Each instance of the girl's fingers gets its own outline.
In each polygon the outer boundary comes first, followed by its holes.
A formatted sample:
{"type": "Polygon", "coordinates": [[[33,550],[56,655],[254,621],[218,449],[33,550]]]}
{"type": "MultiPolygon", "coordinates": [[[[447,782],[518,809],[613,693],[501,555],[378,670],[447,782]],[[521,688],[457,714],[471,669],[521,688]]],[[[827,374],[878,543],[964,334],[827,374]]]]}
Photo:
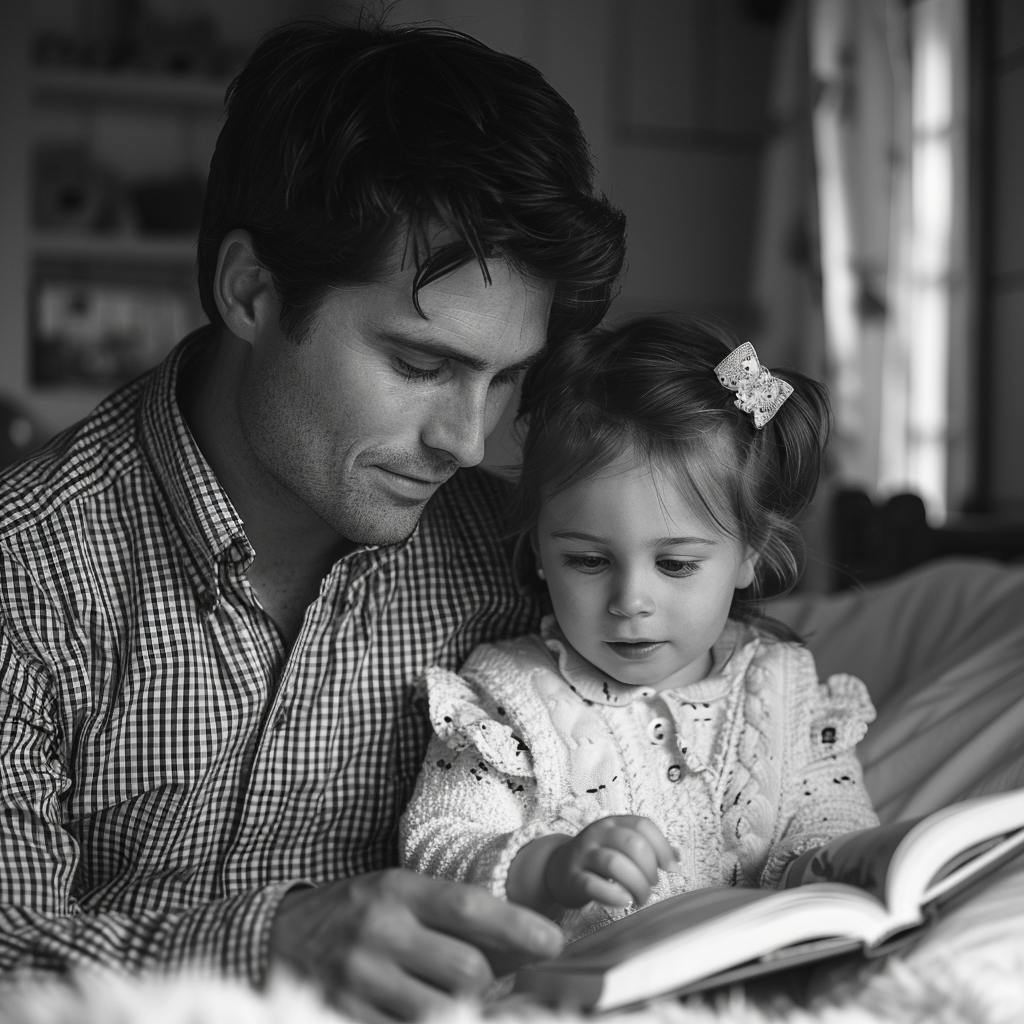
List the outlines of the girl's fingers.
{"type": "Polygon", "coordinates": [[[649,886],[657,883],[659,865],[656,853],[646,835],[634,827],[619,827],[608,830],[602,838],[600,848],[616,851],[629,859],[643,875],[649,886]]]}
{"type": "Polygon", "coordinates": [[[649,899],[652,887],[657,884],[659,868],[666,870],[680,870],[675,855],[662,833],[652,821],[643,817],[622,815],[603,818],[588,825],[575,837],[554,850],[545,869],[545,882],[550,895],[565,906],[581,906],[592,899],[609,906],[624,906],[633,901],[642,906],[649,899]]]}
{"type": "Polygon", "coordinates": [[[612,880],[598,876],[592,872],[586,871],[580,877],[580,886],[582,897],[579,906],[592,900],[611,907],[627,907],[633,900],[633,895],[618,883],[612,880]]]}
{"type": "Polygon", "coordinates": [[[631,857],[617,849],[606,846],[592,849],[583,866],[586,870],[603,879],[617,883],[624,888],[639,906],[649,898],[652,884],[645,873],[631,857]]]}
{"type": "Polygon", "coordinates": [[[612,845],[634,859],[649,871],[652,884],[656,879],[657,867],[670,872],[680,870],[677,858],[669,843],[655,823],[648,818],[634,815],[617,815],[599,819],[582,831],[581,836],[590,833],[596,845],[612,845]],[[641,842],[629,839],[628,833],[634,833],[641,842]],[[653,857],[653,865],[646,851],[648,846],[653,857]],[[617,837],[609,842],[611,836],[617,837]]]}
{"type": "Polygon", "coordinates": [[[633,828],[647,840],[653,850],[659,867],[667,871],[678,871],[680,867],[678,860],[672,848],[658,827],[648,818],[638,817],[633,828]]]}

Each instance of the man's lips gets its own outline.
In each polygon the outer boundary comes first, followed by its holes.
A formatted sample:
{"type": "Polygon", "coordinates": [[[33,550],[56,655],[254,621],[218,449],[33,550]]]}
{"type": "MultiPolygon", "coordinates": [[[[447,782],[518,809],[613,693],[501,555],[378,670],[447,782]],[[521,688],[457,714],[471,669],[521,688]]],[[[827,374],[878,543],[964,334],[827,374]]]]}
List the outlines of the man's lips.
{"type": "Polygon", "coordinates": [[[447,481],[454,474],[450,472],[439,475],[410,474],[383,466],[375,467],[383,474],[390,488],[406,496],[414,498],[429,498],[437,488],[447,481]]]}
{"type": "Polygon", "coordinates": [[[645,639],[635,641],[606,641],[606,645],[619,656],[627,660],[642,660],[653,655],[665,645],[666,641],[660,641],[645,639]]]}
{"type": "Polygon", "coordinates": [[[429,486],[437,487],[446,482],[452,474],[447,474],[437,477],[422,476],[415,474],[402,473],[394,470],[386,470],[385,471],[391,474],[413,482],[429,486]]]}

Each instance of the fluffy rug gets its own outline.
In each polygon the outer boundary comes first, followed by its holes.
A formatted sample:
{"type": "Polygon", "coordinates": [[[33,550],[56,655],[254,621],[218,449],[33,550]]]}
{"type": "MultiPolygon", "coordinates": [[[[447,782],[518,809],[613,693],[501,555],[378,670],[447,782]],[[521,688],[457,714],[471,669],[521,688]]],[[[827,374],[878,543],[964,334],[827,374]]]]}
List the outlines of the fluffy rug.
{"type": "MultiPolygon", "coordinates": [[[[768,1006],[750,1003],[737,991],[712,1003],[664,1001],[642,1009],[601,1017],[603,1024],[880,1024],[1007,1024],[1024,1020],[1024,942],[1003,949],[1001,957],[919,965],[894,960],[867,980],[846,979],[831,993],[817,997],[806,1009],[781,1002],[768,1006]]],[[[134,980],[115,977],[90,977],[73,987],[54,984],[20,986],[0,993],[1,1024],[335,1024],[346,1019],[325,1005],[313,990],[283,981],[261,995],[246,987],[208,979],[193,978],[134,980]]],[[[477,1006],[464,1005],[445,1019],[445,1024],[568,1024],[570,1016],[534,1007],[521,1006],[483,1013],[477,1006]]]]}
{"type": "MultiPolygon", "coordinates": [[[[816,994],[805,1008],[780,999],[768,1004],[749,1002],[738,990],[713,1002],[665,1000],[645,1008],[598,1018],[604,1024],[880,1024],[1009,1024],[1024,1021],[1024,874],[1015,874],[992,885],[937,925],[912,953],[859,972],[835,971],[817,977],[816,994]]],[[[337,1024],[345,1019],[325,1005],[314,990],[283,979],[261,995],[242,985],[195,977],[133,979],[105,976],[80,977],[75,986],[40,982],[0,987],[0,1024],[337,1024]]],[[[572,1017],[532,1006],[507,1004],[487,1009],[465,1004],[444,1019],[447,1024],[572,1024],[572,1017]]]]}

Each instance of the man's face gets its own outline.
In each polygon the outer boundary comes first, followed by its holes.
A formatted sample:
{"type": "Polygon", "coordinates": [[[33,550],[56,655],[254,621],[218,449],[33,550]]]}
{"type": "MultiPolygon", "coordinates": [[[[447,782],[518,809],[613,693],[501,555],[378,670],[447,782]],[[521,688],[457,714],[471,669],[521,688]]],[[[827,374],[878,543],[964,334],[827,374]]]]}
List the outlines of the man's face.
{"type": "Polygon", "coordinates": [[[329,293],[308,336],[297,344],[283,335],[274,316],[257,334],[243,384],[240,412],[243,430],[256,457],[284,489],[300,499],[344,538],[360,543],[396,543],[410,534],[432,493],[460,467],[476,466],[484,455],[484,441],[506,406],[522,369],[540,353],[545,342],[553,288],[528,281],[501,261],[488,261],[491,282],[488,286],[477,263],[470,263],[419,290],[420,316],[412,302],[412,266],[371,284],[339,287],[329,293]]]}

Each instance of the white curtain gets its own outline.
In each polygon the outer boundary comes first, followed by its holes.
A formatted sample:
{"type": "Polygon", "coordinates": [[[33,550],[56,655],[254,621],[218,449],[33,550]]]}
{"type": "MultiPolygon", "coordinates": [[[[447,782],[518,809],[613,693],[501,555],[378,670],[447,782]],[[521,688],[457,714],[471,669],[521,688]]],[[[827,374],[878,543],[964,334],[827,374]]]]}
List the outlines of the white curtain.
{"type": "Polygon", "coordinates": [[[833,460],[835,480],[879,497],[906,490],[920,493],[936,523],[970,490],[968,309],[963,260],[966,235],[965,113],[966,77],[966,0],[798,0],[791,5],[780,43],[772,103],[777,128],[766,157],[755,289],[765,319],[761,339],[767,361],[823,373],[831,387],[836,420],[833,460]]]}

